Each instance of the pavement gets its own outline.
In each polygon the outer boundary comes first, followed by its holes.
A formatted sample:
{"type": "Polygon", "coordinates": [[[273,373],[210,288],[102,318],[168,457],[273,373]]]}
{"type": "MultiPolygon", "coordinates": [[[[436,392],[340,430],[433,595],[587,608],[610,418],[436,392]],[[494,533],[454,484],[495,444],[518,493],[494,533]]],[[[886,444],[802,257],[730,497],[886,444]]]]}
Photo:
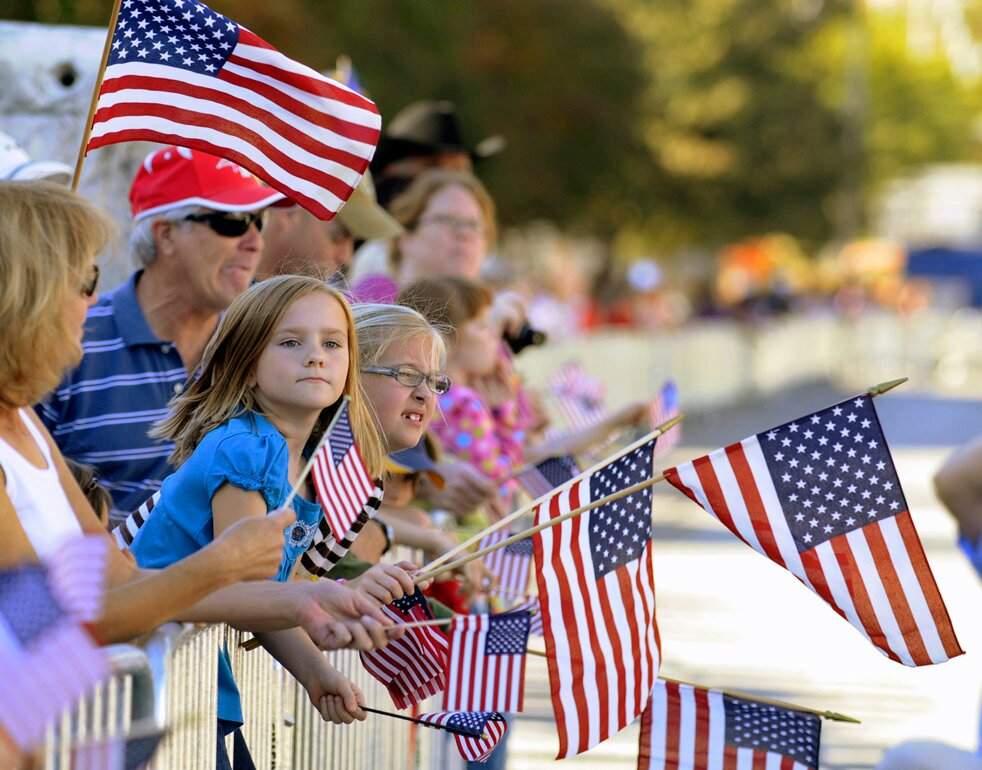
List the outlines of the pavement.
{"type": "MultiPolygon", "coordinates": [[[[665,484],[655,488],[655,513],[657,608],[665,676],[851,715],[863,721],[858,725],[825,721],[823,725],[821,764],[822,770],[873,769],[884,749],[907,738],[934,738],[968,750],[977,746],[982,670],[982,585],[954,544],[955,527],[932,493],[930,478],[954,445],[982,432],[982,405],[978,402],[945,400],[898,390],[877,399],[877,406],[914,519],[965,655],[940,665],[910,669],[884,658],[855,630],[789,574],[742,544],[703,510],[665,484]]],[[[812,383],[710,414],[692,415],[686,420],[684,444],[664,460],[666,467],[850,396],[822,383],[812,383]]],[[[518,715],[509,734],[508,770],[535,770],[560,766],[554,759],[557,744],[544,659],[528,657],[525,713],[518,715]]],[[[561,762],[563,766],[610,770],[636,767],[638,723],[584,754],[561,762]]]]}

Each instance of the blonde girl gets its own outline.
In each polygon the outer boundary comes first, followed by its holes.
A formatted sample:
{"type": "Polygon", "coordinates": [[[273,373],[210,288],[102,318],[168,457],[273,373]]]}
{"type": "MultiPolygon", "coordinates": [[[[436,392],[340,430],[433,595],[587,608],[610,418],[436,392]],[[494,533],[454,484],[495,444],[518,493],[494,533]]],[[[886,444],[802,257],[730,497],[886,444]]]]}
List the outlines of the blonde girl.
{"type": "MultiPolygon", "coordinates": [[[[171,460],[179,469],[164,481],[153,515],[137,534],[131,548],[141,566],[163,566],[205,546],[215,537],[241,520],[260,518],[282,505],[299,478],[307,458],[346,394],[350,399],[350,417],[354,435],[371,474],[381,476],[385,450],[361,394],[357,343],[350,308],[341,295],[321,281],[304,276],[281,276],[253,285],[232,303],[204,352],[200,373],[186,391],[174,400],[171,415],[155,429],[155,436],[175,442],[171,460]]],[[[304,632],[296,628],[262,634],[263,645],[304,685],[312,702],[333,722],[364,718],[357,689],[332,668],[304,632]]],[[[288,581],[296,562],[312,542],[323,514],[307,478],[291,503],[297,519],[288,529],[276,581],[288,581]]],[[[242,723],[238,694],[225,657],[220,665],[218,714],[223,734],[242,723]]],[[[403,590],[412,590],[412,581],[402,569],[387,565],[361,581],[381,583],[387,597],[401,598],[403,590]]]]}

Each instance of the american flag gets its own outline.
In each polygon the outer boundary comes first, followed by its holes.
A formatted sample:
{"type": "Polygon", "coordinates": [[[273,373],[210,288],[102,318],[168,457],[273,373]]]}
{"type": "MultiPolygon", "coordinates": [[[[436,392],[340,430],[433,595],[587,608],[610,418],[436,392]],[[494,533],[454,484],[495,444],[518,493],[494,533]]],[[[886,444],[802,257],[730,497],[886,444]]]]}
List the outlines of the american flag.
{"type": "Polygon", "coordinates": [[[748,438],[665,472],[667,480],[713,515],[745,543],[788,570],[833,607],[891,659],[913,666],[942,662],[962,653],[912,520],[870,395],[863,395],[748,438]]]}
{"type": "MultiPolygon", "coordinates": [[[[513,599],[527,595],[533,551],[531,538],[526,538],[489,553],[483,558],[484,564],[488,571],[498,579],[491,593],[504,598],[513,599]]],[[[506,528],[488,534],[479,542],[479,548],[485,548],[511,537],[513,533],[506,528]]]]}
{"type": "MultiPolygon", "coordinates": [[[[663,385],[658,395],[653,401],[650,408],[650,420],[652,429],[679,415],[680,407],[678,390],[673,380],[668,380],[663,385]]],[[[655,452],[656,457],[664,455],[678,444],[681,439],[682,432],[681,423],[671,428],[659,438],[655,452]]]]}
{"type": "Polygon", "coordinates": [[[350,196],[369,164],[379,137],[381,120],[373,101],[287,57],[252,32],[196,0],[123,0],[112,39],[112,46],[86,151],[118,142],[143,140],[189,147],[236,162],[322,219],[330,219],[350,196]]]}
{"type": "Polygon", "coordinates": [[[146,735],[133,737],[120,736],[84,744],[73,748],[68,770],[139,770],[147,766],[165,734],[161,732],[154,732],[146,735]]]}
{"type": "MultiPolygon", "coordinates": [[[[659,670],[660,655],[655,613],[650,489],[645,489],[588,511],[534,535],[536,574],[546,642],[554,714],[560,738],[558,759],[578,754],[608,738],[640,716],[659,670]]],[[[537,509],[536,523],[546,521],[652,477],[654,442],[653,438],[566,488],[560,489],[537,509]]]]}
{"type": "Polygon", "coordinates": [[[638,763],[639,770],[818,770],[821,721],[816,715],[728,695],[718,691],[658,680],[655,685],[649,704],[642,716],[638,763]]]}
{"type": "Polygon", "coordinates": [[[331,570],[346,554],[366,523],[375,517],[381,505],[383,493],[382,488],[376,484],[372,492],[346,534],[339,542],[335,540],[326,516],[321,518],[313,540],[305,553],[301,556],[298,569],[310,577],[326,577],[331,570]]]}
{"type": "Polygon", "coordinates": [[[574,429],[578,429],[594,425],[606,416],[606,410],[603,403],[604,395],[602,383],[585,372],[579,363],[571,361],[561,366],[550,380],[551,391],[568,426],[574,429]]]}
{"type": "Polygon", "coordinates": [[[574,458],[568,455],[549,458],[518,473],[515,477],[533,500],[543,496],[557,487],[577,476],[581,472],[574,458]]]}
{"type": "Polygon", "coordinates": [[[526,653],[530,624],[529,612],[511,612],[497,615],[463,615],[454,617],[450,630],[450,649],[447,668],[447,685],[444,695],[443,708],[449,710],[481,710],[511,712],[522,712],[526,653]]]}
{"type": "MultiPolygon", "coordinates": [[[[0,683],[0,725],[20,749],[28,750],[37,743],[46,727],[67,707],[108,674],[108,662],[105,652],[96,645],[69,610],[63,607],[44,567],[31,565],[0,572],[0,683]]],[[[78,573],[78,579],[102,587],[104,577],[104,567],[88,573],[78,573]]]]}
{"type": "MultiPolygon", "coordinates": [[[[384,648],[359,654],[366,669],[387,688],[396,707],[404,709],[444,690],[446,682],[445,670],[448,647],[446,635],[436,627],[416,627],[405,630],[403,638],[390,641],[384,648]]],[[[396,623],[404,623],[431,620],[433,616],[421,591],[417,588],[413,595],[405,596],[383,607],[382,611],[396,623]]]]}
{"type": "Polygon", "coordinates": [[[482,762],[488,758],[500,739],[507,730],[507,722],[502,714],[495,712],[448,711],[420,714],[419,719],[428,723],[440,725],[448,725],[460,731],[469,731],[471,735],[454,734],[454,738],[461,756],[467,761],[482,762]],[[480,737],[487,734],[487,739],[480,737]]]}
{"type": "Polygon", "coordinates": [[[317,496],[335,542],[343,541],[376,488],[360,454],[352,430],[348,412],[348,400],[344,399],[330,429],[315,452],[311,471],[317,496]]]}

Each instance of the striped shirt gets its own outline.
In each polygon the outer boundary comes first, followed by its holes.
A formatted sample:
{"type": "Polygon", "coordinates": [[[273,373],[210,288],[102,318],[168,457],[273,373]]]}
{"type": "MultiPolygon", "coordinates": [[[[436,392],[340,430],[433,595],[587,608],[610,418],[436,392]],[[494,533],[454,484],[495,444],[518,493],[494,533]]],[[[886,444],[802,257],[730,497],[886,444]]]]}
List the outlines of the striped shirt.
{"type": "Polygon", "coordinates": [[[159,339],[152,331],[137,301],[136,286],[142,271],[137,271],[123,284],[103,296],[88,312],[83,340],[83,360],[36,409],[64,455],[76,461],[94,466],[100,482],[112,495],[111,526],[115,526],[160,488],[163,478],[174,470],[166,460],[174,446],[148,437],[151,425],[167,415],[169,400],[182,389],[188,376],[181,358],[173,344],[159,339]]]}

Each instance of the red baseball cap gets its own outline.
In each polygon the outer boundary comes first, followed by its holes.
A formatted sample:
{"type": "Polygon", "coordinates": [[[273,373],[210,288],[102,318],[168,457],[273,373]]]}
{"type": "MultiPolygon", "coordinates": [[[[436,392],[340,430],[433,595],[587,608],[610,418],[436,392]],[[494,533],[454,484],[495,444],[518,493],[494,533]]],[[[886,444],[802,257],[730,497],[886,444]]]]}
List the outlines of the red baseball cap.
{"type": "Polygon", "coordinates": [[[199,151],[183,147],[169,146],[154,151],[147,156],[134,178],[129,195],[132,213],[135,221],[179,207],[196,205],[219,211],[234,212],[260,209],[284,198],[283,194],[266,185],[245,169],[231,161],[199,151]]]}

